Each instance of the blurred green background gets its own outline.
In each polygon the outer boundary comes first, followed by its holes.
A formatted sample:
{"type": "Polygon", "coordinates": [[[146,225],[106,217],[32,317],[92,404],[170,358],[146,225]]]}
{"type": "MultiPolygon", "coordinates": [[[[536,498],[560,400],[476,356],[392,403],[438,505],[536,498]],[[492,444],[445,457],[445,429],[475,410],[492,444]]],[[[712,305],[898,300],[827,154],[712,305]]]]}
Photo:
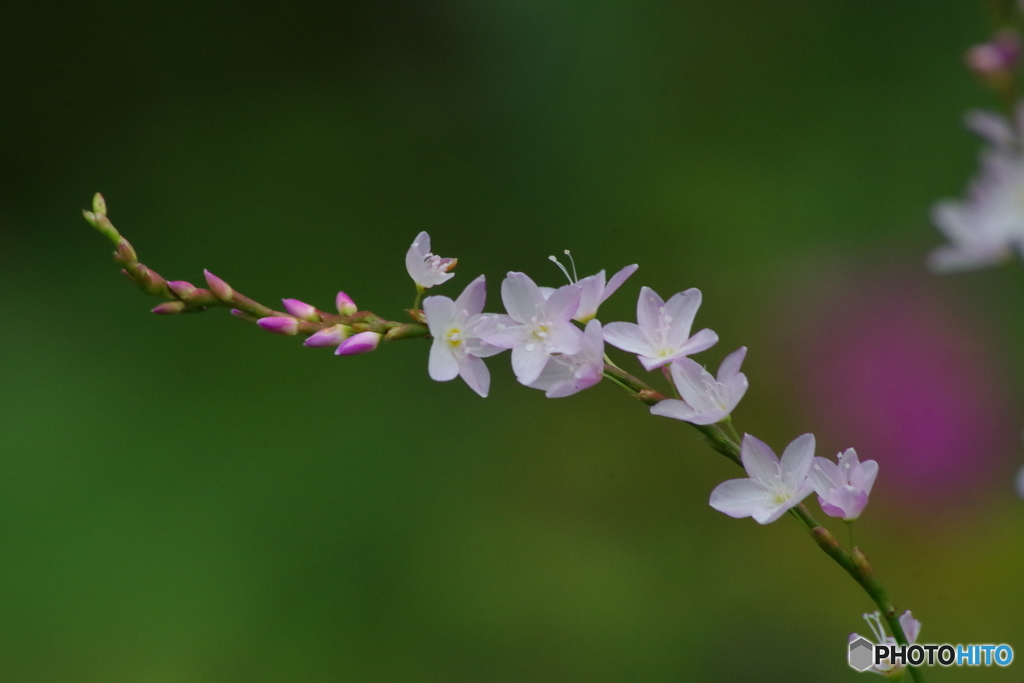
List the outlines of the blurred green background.
{"type": "MultiPolygon", "coordinates": [[[[881,463],[880,483],[856,534],[899,605],[923,621],[923,642],[1011,643],[1024,658],[1024,507],[1009,482],[1020,464],[1024,286],[1014,269],[940,278],[925,272],[924,255],[941,242],[926,216],[935,199],[960,195],[974,169],[977,144],[959,125],[963,111],[992,101],[962,66],[962,50],[989,35],[982,2],[716,2],[284,2],[211,0],[145,4],[101,1],[0,4],[0,85],[5,96],[0,137],[0,680],[20,683],[391,682],[853,681],[844,648],[872,604],[788,517],[767,527],[725,517],[706,506],[713,486],[740,473],[682,423],[654,417],[610,384],[555,402],[514,382],[506,355],[491,359],[492,397],[481,401],[460,381],[437,385],[426,376],[427,343],[414,340],[348,359],[261,332],[220,311],[164,318],[116,272],[108,244],[80,218],[94,191],[105,192],[113,221],[150,265],[168,278],[201,282],[204,267],[268,305],[290,296],[327,308],[342,288],[363,307],[396,318],[413,300],[402,257],[417,231],[430,231],[437,254],[459,257],[458,278],[438,291],[453,297],[478,273],[487,274],[493,311],[504,272],[518,269],[551,286],[563,280],[545,257],[571,248],[583,274],[639,262],[641,269],[602,309],[602,320],[632,320],[640,284],[668,295],[692,286],[705,292],[697,324],[717,330],[722,343],[698,358],[711,365],[744,344],[751,388],[734,419],[779,450],[801,432],[815,432],[822,456],[850,446],[881,463]]],[[[1008,669],[931,671],[928,680],[1021,680],[1021,661],[1008,669]]]]}

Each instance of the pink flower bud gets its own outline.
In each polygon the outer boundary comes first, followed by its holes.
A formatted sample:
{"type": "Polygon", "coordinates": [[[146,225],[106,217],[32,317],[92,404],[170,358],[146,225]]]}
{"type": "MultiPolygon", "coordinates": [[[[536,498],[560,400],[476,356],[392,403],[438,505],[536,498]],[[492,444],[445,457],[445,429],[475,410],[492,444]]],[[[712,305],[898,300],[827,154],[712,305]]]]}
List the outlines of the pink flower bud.
{"type": "Polygon", "coordinates": [[[345,325],[338,324],[319,331],[310,336],[303,344],[308,347],[337,347],[351,334],[352,328],[345,325]]]}
{"type": "Polygon", "coordinates": [[[983,77],[1005,74],[1016,66],[1020,52],[1020,36],[1012,28],[998,32],[989,42],[970,47],[965,56],[966,63],[974,72],[983,77]]]}
{"type": "Polygon", "coordinates": [[[282,299],[285,310],[291,315],[299,319],[314,322],[319,322],[320,318],[316,308],[310,305],[296,299],[282,299]]]}
{"type": "Polygon", "coordinates": [[[277,334],[288,335],[295,335],[298,331],[299,321],[294,318],[288,317],[261,317],[256,323],[263,329],[277,334]]]}
{"type": "Polygon", "coordinates": [[[171,291],[177,296],[182,299],[186,298],[194,292],[198,288],[186,281],[168,281],[166,284],[171,291]]]}
{"type": "Polygon", "coordinates": [[[352,355],[370,352],[376,349],[381,340],[382,335],[369,331],[363,331],[343,341],[336,351],[336,355],[352,355]]]}
{"type": "Polygon", "coordinates": [[[168,301],[157,306],[152,309],[152,313],[163,315],[171,315],[180,313],[185,309],[186,305],[184,302],[178,301],[168,301]]]}
{"type": "Polygon", "coordinates": [[[204,274],[209,288],[217,298],[226,303],[232,302],[234,292],[230,286],[225,281],[211,273],[210,271],[204,269],[204,274]]]}
{"type": "Polygon", "coordinates": [[[339,312],[342,316],[349,316],[357,312],[358,308],[352,299],[344,292],[340,291],[337,295],[336,300],[336,305],[339,312]]]}

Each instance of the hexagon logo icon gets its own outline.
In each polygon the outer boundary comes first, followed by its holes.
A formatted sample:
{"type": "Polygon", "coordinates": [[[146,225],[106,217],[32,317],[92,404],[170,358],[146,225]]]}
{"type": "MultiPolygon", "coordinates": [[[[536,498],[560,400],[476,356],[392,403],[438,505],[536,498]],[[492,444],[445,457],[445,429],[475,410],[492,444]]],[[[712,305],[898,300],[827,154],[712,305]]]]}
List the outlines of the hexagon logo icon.
{"type": "Polygon", "coordinates": [[[849,643],[848,661],[850,666],[858,671],[863,672],[872,666],[874,657],[874,647],[872,643],[863,637],[859,637],[849,643]]]}

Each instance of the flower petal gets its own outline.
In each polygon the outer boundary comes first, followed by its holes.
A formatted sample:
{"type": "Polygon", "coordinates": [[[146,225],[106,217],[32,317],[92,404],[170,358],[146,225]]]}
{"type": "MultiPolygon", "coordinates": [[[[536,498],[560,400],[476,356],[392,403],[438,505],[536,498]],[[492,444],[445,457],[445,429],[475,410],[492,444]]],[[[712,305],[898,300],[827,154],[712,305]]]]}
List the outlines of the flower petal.
{"type": "Polygon", "coordinates": [[[689,422],[696,413],[693,408],[683,401],[675,399],[665,399],[652,406],[650,410],[651,415],[662,416],[689,422]]]}
{"type": "Polygon", "coordinates": [[[646,331],[650,331],[658,329],[661,323],[661,309],[665,306],[664,302],[658,294],[644,285],[641,289],[637,306],[637,321],[639,326],[646,331]]]}
{"type": "Polygon", "coordinates": [[[518,381],[523,384],[530,385],[538,379],[550,355],[545,350],[543,345],[534,343],[517,343],[512,350],[512,367],[518,381]]]}
{"type": "Polygon", "coordinates": [[[765,488],[751,479],[733,479],[721,483],[712,491],[709,501],[711,507],[731,517],[740,518],[751,516],[764,511],[772,506],[773,498],[765,488]]]}
{"type": "Polygon", "coordinates": [[[719,339],[717,333],[709,329],[705,328],[696,333],[680,347],[680,355],[689,355],[701,352],[715,345],[719,339]]]}
{"type": "Polygon", "coordinates": [[[435,338],[430,350],[428,365],[429,376],[436,381],[448,381],[454,379],[459,373],[459,364],[449,344],[443,339],[435,338]]]}
{"type": "Polygon", "coordinates": [[[525,273],[515,272],[509,272],[501,287],[503,302],[508,313],[516,322],[527,323],[541,317],[545,310],[545,298],[536,284],[525,273]]]}
{"type": "Polygon", "coordinates": [[[699,289],[692,288],[671,297],[664,307],[664,313],[670,324],[670,334],[668,340],[669,344],[674,347],[681,347],[689,337],[694,319],[702,301],[702,294],[699,289]]]}
{"type": "Polygon", "coordinates": [[[867,460],[859,464],[852,472],[850,476],[850,484],[856,488],[864,491],[865,493],[870,494],[872,488],[878,473],[878,463],[873,460],[867,460]]]}
{"type": "Polygon", "coordinates": [[[813,488],[805,485],[814,458],[815,440],[813,434],[807,433],[798,437],[787,446],[780,460],[780,472],[783,483],[787,489],[792,492],[805,488],[809,492],[813,488]]]}
{"type": "Polygon", "coordinates": [[[650,353],[651,349],[650,341],[642,328],[637,324],[625,322],[614,322],[606,324],[603,328],[603,335],[606,342],[626,352],[637,354],[650,353]]]}
{"type": "Polygon", "coordinates": [[[462,293],[455,301],[455,309],[460,312],[464,313],[468,316],[473,316],[482,314],[486,298],[486,280],[484,275],[480,275],[466,286],[462,293]]]}
{"type": "Polygon", "coordinates": [[[456,305],[450,298],[443,296],[429,296],[422,302],[424,314],[431,334],[436,340],[442,337],[451,326],[457,313],[456,305]]]}
{"type": "Polygon", "coordinates": [[[470,388],[482,397],[486,398],[488,394],[490,379],[489,371],[483,360],[478,357],[470,355],[465,355],[458,363],[459,374],[470,388]]]}
{"type": "Polygon", "coordinates": [[[779,460],[770,447],[765,443],[749,434],[745,434],[741,444],[741,460],[745,470],[751,478],[764,486],[771,488],[777,486],[780,482],[779,460]]]}
{"type": "Polygon", "coordinates": [[[600,300],[601,304],[610,297],[632,274],[638,270],[638,264],[633,264],[625,267],[612,276],[605,287],[600,300]]]}
{"type": "Polygon", "coordinates": [[[560,287],[546,300],[546,319],[553,321],[568,321],[573,318],[580,304],[581,291],[578,285],[573,284],[560,287]]]}
{"type": "Polygon", "coordinates": [[[723,384],[728,384],[737,375],[744,360],[747,351],[746,347],[741,347],[728,355],[722,362],[719,367],[717,381],[723,384]]]}
{"type": "Polygon", "coordinates": [[[823,498],[830,499],[832,492],[847,484],[846,478],[836,464],[826,458],[814,457],[809,475],[814,490],[823,498]]]}

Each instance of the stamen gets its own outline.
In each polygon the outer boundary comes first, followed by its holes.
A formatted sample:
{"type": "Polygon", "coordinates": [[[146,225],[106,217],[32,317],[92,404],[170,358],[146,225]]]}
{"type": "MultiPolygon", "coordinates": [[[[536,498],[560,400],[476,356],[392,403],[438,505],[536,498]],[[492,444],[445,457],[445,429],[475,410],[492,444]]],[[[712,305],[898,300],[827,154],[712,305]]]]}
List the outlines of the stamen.
{"type": "Polygon", "coordinates": [[[563,273],[567,278],[570,284],[574,284],[574,281],[570,275],[568,271],[563,264],[559,262],[555,256],[552,255],[548,257],[550,261],[556,264],[563,273]]]}
{"type": "Polygon", "coordinates": [[[564,250],[564,254],[569,257],[572,267],[573,273],[573,277],[572,282],[574,283],[579,281],[576,268],[573,257],[568,249],[564,250]]]}

